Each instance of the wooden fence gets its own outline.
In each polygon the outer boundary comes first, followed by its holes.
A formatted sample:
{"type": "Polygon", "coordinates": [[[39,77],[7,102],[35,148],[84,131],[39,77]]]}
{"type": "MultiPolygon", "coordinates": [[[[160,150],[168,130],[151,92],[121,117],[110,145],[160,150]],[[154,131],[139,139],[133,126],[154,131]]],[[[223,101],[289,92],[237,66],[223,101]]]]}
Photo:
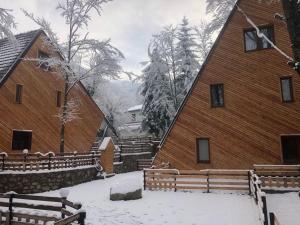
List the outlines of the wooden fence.
{"type": "Polygon", "coordinates": [[[139,159],[135,162],[137,162],[137,170],[139,171],[145,169],[151,168],[152,164],[152,159],[139,159]]]}
{"type": "Polygon", "coordinates": [[[100,152],[91,152],[89,153],[69,153],[62,155],[54,155],[54,153],[42,154],[14,154],[6,155],[4,154],[0,155],[1,159],[0,164],[0,171],[10,170],[15,171],[30,171],[49,170],[67,168],[74,168],[84,166],[92,165],[96,165],[97,161],[100,156],[100,152]]]}
{"type": "Polygon", "coordinates": [[[204,190],[208,192],[212,190],[228,190],[249,191],[249,174],[247,170],[187,170],[165,169],[144,169],[144,189],[157,190],[155,189],[172,190],[176,191],[179,190],[204,190]]]}
{"type": "Polygon", "coordinates": [[[66,197],[50,197],[31,195],[26,195],[11,193],[7,194],[0,194],[0,206],[8,209],[6,210],[0,211],[0,225],[24,225],[43,224],[47,224],[52,221],[56,225],[65,225],[69,224],[73,222],[78,222],[78,224],[83,225],[86,215],[85,211],[76,211],[81,208],[81,204],[75,204],[67,199],[66,197]]]}
{"type": "Polygon", "coordinates": [[[292,189],[300,189],[300,165],[254,165],[254,171],[260,179],[262,189],[272,189],[276,190],[281,189],[285,190],[292,189]]]}

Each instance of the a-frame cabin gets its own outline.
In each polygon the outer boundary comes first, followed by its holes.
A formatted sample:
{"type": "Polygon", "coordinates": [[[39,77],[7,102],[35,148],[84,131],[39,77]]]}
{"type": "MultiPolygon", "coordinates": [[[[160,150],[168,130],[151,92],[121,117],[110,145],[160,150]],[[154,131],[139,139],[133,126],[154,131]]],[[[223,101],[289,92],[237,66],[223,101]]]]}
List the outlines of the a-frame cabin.
{"type": "MultiPolygon", "coordinates": [[[[37,62],[25,59],[34,59],[42,57],[48,57],[55,53],[44,46],[44,40],[46,34],[41,30],[33,31],[16,35],[18,46],[15,46],[6,39],[0,40],[0,144],[0,152],[4,151],[7,153],[20,153],[24,149],[29,149],[29,153],[54,151],[53,152],[58,153],[60,144],[60,122],[57,116],[62,106],[63,102],[64,81],[58,72],[54,72],[45,65],[38,66],[37,62]]],[[[104,115],[83,86],[79,81],[70,92],[69,97],[75,99],[78,103],[79,108],[78,115],[79,119],[74,120],[66,124],[65,135],[65,152],[71,152],[76,151],[81,152],[90,150],[96,138],[98,130],[104,119],[104,115]]]]}
{"type": "MultiPolygon", "coordinates": [[[[265,41],[257,36],[256,32],[243,15],[235,7],[229,17],[187,96],[177,114],[171,126],[161,142],[160,149],[155,157],[154,164],[169,163],[172,168],[185,169],[226,168],[232,169],[237,168],[250,168],[255,164],[287,164],[300,163],[300,76],[287,65],[287,60],[265,41]]],[[[260,29],[268,37],[284,52],[289,56],[293,56],[287,25],[283,21],[273,18],[276,13],[284,14],[281,1],[240,0],[237,4],[260,29]]]]}

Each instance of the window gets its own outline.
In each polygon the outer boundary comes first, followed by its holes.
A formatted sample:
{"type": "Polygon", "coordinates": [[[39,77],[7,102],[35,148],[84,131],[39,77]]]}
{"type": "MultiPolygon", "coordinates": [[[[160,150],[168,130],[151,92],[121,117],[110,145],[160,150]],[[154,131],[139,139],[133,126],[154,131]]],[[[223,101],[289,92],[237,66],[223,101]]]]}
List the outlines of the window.
{"type": "Polygon", "coordinates": [[[17,104],[21,104],[22,102],[22,98],[23,86],[19,84],[17,84],[16,87],[16,92],[15,101],[17,104]]]}
{"type": "Polygon", "coordinates": [[[61,100],[62,92],[61,91],[57,91],[56,99],[56,103],[57,107],[61,107],[61,100]]]}
{"type": "Polygon", "coordinates": [[[12,149],[15,150],[22,150],[26,149],[30,150],[31,149],[32,137],[32,132],[30,131],[18,131],[14,130],[13,132],[12,149]]]}
{"type": "Polygon", "coordinates": [[[51,69],[48,63],[49,62],[44,62],[41,60],[45,60],[49,58],[49,55],[47,53],[40,51],[38,51],[38,59],[42,61],[37,65],[45,71],[50,71],[51,69]]]}
{"type": "Polygon", "coordinates": [[[134,113],[131,114],[132,118],[132,122],[135,122],[136,120],[136,114],[134,113]]]}
{"type": "MultiPolygon", "coordinates": [[[[265,39],[258,36],[257,33],[256,29],[252,28],[244,31],[245,50],[246,52],[251,51],[266,49],[272,48],[271,44],[268,43],[265,39]]],[[[259,27],[261,33],[262,33],[267,37],[273,42],[274,42],[274,30],[273,26],[265,26],[263,27],[259,27]]]]}
{"type": "Polygon", "coordinates": [[[197,159],[198,163],[210,163],[210,154],[209,139],[205,138],[198,138],[197,141],[197,159]]]}
{"type": "Polygon", "coordinates": [[[224,105],[224,85],[222,84],[215,84],[210,86],[211,96],[211,103],[212,107],[223,107],[224,105]]]}
{"type": "Polygon", "coordinates": [[[292,78],[290,77],[284,77],[280,79],[281,84],[282,100],[282,101],[287,103],[289,102],[293,102],[294,100],[293,91],[292,78]]]}
{"type": "Polygon", "coordinates": [[[281,139],[282,155],[284,164],[299,164],[300,162],[300,136],[296,135],[292,135],[290,136],[282,136],[281,139]]]}

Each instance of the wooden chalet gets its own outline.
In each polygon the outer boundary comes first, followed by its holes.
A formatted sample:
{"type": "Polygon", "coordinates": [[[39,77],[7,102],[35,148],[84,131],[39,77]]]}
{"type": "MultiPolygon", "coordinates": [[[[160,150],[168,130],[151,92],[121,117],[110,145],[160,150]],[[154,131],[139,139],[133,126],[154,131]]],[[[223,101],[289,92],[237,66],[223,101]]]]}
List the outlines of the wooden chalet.
{"type": "MultiPolygon", "coordinates": [[[[171,126],[161,142],[160,149],[155,158],[154,164],[170,163],[171,167],[182,169],[204,169],[211,168],[234,169],[251,168],[255,164],[300,164],[300,77],[292,68],[287,65],[287,60],[267,42],[259,37],[254,29],[247,21],[245,17],[235,6],[221,32],[187,96],[177,114],[171,126]]],[[[260,29],[270,39],[284,52],[290,56],[294,56],[286,23],[273,17],[277,13],[283,14],[282,1],[239,0],[237,4],[260,29]]]]}
{"type": "MultiPolygon", "coordinates": [[[[35,59],[38,57],[49,57],[52,51],[46,50],[42,42],[47,35],[41,30],[37,30],[21,34],[15,36],[19,44],[17,48],[6,39],[0,40],[0,148],[0,152],[4,151],[8,153],[18,153],[25,149],[29,149],[29,152],[46,152],[50,151],[59,152],[60,136],[60,122],[57,116],[63,103],[64,80],[59,75],[59,74],[48,69],[46,65],[38,66],[36,62],[24,59],[35,59]]],[[[80,106],[79,111],[79,119],[74,120],[66,125],[65,138],[65,152],[81,151],[89,151],[96,138],[97,131],[104,119],[104,115],[89,95],[82,84],[78,83],[71,91],[69,97],[77,100],[80,106]]]]}

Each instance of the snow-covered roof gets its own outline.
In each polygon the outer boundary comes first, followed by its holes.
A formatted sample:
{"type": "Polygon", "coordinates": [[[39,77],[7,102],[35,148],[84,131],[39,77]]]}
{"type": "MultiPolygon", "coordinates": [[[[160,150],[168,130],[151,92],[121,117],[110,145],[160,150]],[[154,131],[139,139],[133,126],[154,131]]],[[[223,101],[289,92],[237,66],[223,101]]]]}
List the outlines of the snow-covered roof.
{"type": "Polygon", "coordinates": [[[141,104],[142,105],[137,105],[129,108],[127,111],[129,112],[141,110],[143,105],[141,104]]]}
{"type": "Polygon", "coordinates": [[[15,38],[17,39],[18,45],[19,46],[14,46],[14,44],[12,43],[6,38],[0,40],[0,80],[8,73],[11,68],[16,62],[20,56],[26,49],[37,35],[40,34],[41,30],[35,30],[33,31],[32,31],[16,35],[15,38]]]}

